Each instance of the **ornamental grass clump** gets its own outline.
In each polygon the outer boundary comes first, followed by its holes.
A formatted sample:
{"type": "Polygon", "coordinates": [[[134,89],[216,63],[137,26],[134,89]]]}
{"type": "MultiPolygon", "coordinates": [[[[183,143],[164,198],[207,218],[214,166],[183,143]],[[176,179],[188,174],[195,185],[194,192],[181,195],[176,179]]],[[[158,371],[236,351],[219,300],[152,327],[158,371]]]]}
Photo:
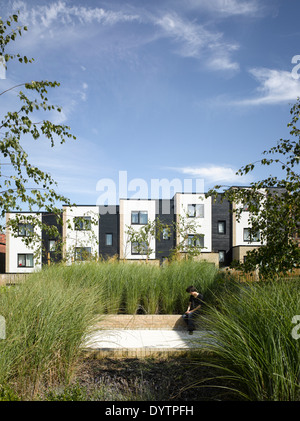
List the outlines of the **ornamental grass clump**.
{"type": "Polygon", "coordinates": [[[261,401],[267,400],[272,401],[287,401],[300,400],[300,340],[296,340],[292,334],[293,327],[292,320],[295,315],[300,314],[300,280],[281,281],[240,285],[239,291],[232,294],[224,294],[219,300],[218,308],[212,307],[207,311],[206,326],[208,332],[205,341],[205,348],[214,359],[214,365],[220,368],[232,385],[232,389],[245,399],[261,401]]]}
{"type": "Polygon", "coordinates": [[[56,266],[32,275],[22,284],[8,289],[0,294],[0,302],[1,314],[6,320],[6,338],[0,341],[0,383],[2,387],[13,388],[19,395],[31,398],[35,396],[44,385],[54,384],[58,382],[68,383],[73,374],[82,351],[82,347],[90,332],[98,314],[100,295],[100,288],[90,283],[87,288],[83,286],[83,273],[79,267],[73,273],[73,268],[64,268],[56,266]],[[75,274],[77,279],[73,282],[75,274]]]}

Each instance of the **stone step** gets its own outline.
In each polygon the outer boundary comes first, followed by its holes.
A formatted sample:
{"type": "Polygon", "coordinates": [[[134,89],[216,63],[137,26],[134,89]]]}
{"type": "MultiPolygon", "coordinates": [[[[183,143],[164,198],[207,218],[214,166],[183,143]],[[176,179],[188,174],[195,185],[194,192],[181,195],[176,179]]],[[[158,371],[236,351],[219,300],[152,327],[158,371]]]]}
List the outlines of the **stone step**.
{"type": "Polygon", "coordinates": [[[97,328],[106,330],[119,329],[128,329],[132,330],[137,329],[170,329],[181,330],[186,329],[185,323],[180,314],[174,315],[128,315],[110,314],[99,316],[99,320],[96,324],[97,328]]]}

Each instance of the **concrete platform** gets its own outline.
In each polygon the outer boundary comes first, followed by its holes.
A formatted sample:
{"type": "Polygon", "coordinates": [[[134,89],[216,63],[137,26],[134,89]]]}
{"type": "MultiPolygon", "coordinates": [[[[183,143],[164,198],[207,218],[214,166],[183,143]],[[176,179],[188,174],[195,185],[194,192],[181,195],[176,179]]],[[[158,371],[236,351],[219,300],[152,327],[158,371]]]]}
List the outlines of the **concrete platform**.
{"type": "Polygon", "coordinates": [[[201,347],[201,338],[205,334],[199,330],[195,330],[192,336],[188,333],[186,325],[181,315],[128,315],[110,314],[100,316],[94,327],[95,329],[93,333],[86,342],[84,349],[88,355],[95,358],[110,357],[131,357],[162,356],[167,356],[170,354],[185,354],[196,350],[201,347]]]}
{"type": "Polygon", "coordinates": [[[89,356],[96,358],[109,357],[142,357],[175,354],[185,354],[195,350],[201,347],[201,336],[204,334],[200,331],[194,331],[192,336],[186,330],[158,329],[114,329],[110,330],[100,330],[95,332],[86,342],[85,349],[89,356]]]}

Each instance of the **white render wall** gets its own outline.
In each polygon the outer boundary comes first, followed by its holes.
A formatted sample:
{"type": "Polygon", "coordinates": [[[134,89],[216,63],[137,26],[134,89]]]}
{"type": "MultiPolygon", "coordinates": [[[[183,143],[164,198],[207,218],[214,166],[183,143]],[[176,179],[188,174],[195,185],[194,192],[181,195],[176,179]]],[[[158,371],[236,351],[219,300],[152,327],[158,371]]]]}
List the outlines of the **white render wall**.
{"type": "MultiPolygon", "coordinates": [[[[175,214],[187,219],[190,222],[194,221],[197,228],[196,233],[204,235],[204,246],[203,253],[212,252],[212,218],[211,197],[205,198],[205,194],[195,193],[176,193],[175,198],[175,214]],[[204,204],[204,217],[197,217],[189,218],[186,216],[188,213],[188,206],[193,204],[204,204]]],[[[178,240],[181,241],[182,237],[178,240]]]]}
{"type": "MultiPolygon", "coordinates": [[[[258,246],[262,244],[261,241],[253,242],[255,241],[249,242],[251,241],[244,241],[244,228],[250,228],[251,226],[251,222],[249,221],[250,213],[249,211],[242,211],[238,222],[234,214],[233,215],[233,223],[235,226],[233,227],[233,231],[235,234],[235,238],[233,238],[233,246],[258,246]]],[[[238,210],[243,206],[239,203],[235,205],[236,209],[238,210]]],[[[263,189],[259,192],[264,193],[263,189]]],[[[263,206],[263,203],[260,205],[263,206]]]]}
{"type": "Polygon", "coordinates": [[[63,250],[64,259],[66,257],[69,264],[74,260],[74,251],[76,247],[91,247],[91,251],[92,255],[99,255],[99,206],[79,206],[75,207],[63,206],[63,243],[64,241],[63,250]],[[91,230],[75,230],[74,217],[91,217],[92,222],[91,225],[91,230]]]}
{"type": "MultiPolygon", "coordinates": [[[[143,225],[134,224],[133,226],[131,223],[131,211],[148,211],[148,221],[154,221],[156,216],[156,200],[148,200],[120,199],[120,258],[139,260],[140,259],[144,259],[147,257],[144,255],[131,254],[131,244],[128,239],[127,231],[129,226],[132,226],[137,232],[143,225]]],[[[156,244],[155,237],[150,240],[150,247],[153,252],[150,254],[149,259],[155,259],[156,244]]]]}
{"type": "MultiPolygon", "coordinates": [[[[30,246],[27,246],[22,239],[24,237],[18,236],[14,236],[18,234],[14,234],[7,227],[6,232],[6,273],[30,273],[41,269],[42,265],[41,252],[41,243],[30,246]],[[18,254],[34,254],[33,263],[33,267],[28,267],[18,266],[18,254]],[[39,252],[38,256],[34,255],[39,252]]],[[[6,218],[7,221],[16,217],[16,215],[21,216],[37,216],[33,213],[7,213],[6,218]]],[[[39,227],[35,227],[35,233],[41,237],[41,230],[39,227]]]]}
{"type": "MultiPolygon", "coordinates": [[[[257,243],[251,243],[248,241],[244,241],[244,237],[243,232],[244,234],[244,228],[248,228],[249,226],[249,212],[247,211],[243,211],[239,220],[240,221],[236,221],[234,217],[236,226],[235,231],[236,234],[235,243],[236,246],[243,246],[251,244],[259,244],[257,243]]],[[[238,206],[237,209],[239,208],[238,206]]]]}

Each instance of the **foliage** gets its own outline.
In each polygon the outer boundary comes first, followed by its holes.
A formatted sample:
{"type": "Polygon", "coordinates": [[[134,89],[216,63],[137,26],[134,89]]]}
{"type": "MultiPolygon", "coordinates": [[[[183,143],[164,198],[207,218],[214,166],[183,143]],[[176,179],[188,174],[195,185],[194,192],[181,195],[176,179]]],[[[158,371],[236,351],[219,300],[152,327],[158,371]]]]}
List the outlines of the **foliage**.
{"type": "Polygon", "coordinates": [[[1,314],[6,320],[6,339],[0,342],[0,384],[5,385],[5,390],[9,392],[9,387],[16,391],[18,395],[32,397],[36,395],[44,384],[50,385],[60,381],[67,383],[71,378],[81,355],[81,348],[95,322],[95,317],[99,310],[99,301],[103,302],[99,281],[86,280],[83,284],[84,272],[76,271],[77,280],[73,283],[70,271],[64,272],[60,266],[48,268],[36,274],[30,275],[25,282],[8,290],[0,295],[0,302],[1,314]]]}
{"type": "Polygon", "coordinates": [[[210,307],[206,314],[206,328],[208,332],[203,338],[202,343],[210,356],[206,363],[222,370],[224,378],[232,382],[232,387],[243,399],[259,401],[265,400],[274,401],[282,400],[287,401],[300,400],[300,364],[299,359],[300,341],[293,338],[292,333],[293,325],[292,321],[295,314],[299,314],[300,305],[299,280],[279,280],[275,281],[240,284],[238,288],[236,283],[226,291],[223,289],[222,293],[218,298],[218,306],[210,307]]]}
{"type": "Polygon", "coordinates": [[[204,234],[198,234],[199,224],[187,216],[178,215],[178,220],[170,224],[164,223],[157,217],[153,221],[149,221],[138,229],[132,225],[127,227],[126,233],[127,235],[127,244],[134,244],[134,247],[137,254],[145,255],[147,262],[154,250],[151,247],[151,242],[156,239],[160,240],[163,235],[169,236],[173,231],[177,237],[176,244],[172,249],[170,255],[170,259],[174,260],[183,255],[190,258],[200,255],[203,248],[201,245],[201,239],[204,234]],[[192,236],[192,240],[188,238],[192,236]]]}
{"type": "Polygon", "coordinates": [[[70,276],[74,284],[79,276],[84,286],[94,282],[102,286],[101,293],[105,298],[105,305],[99,307],[99,312],[135,314],[139,310],[147,314],[180,314],[186,309],[188,298],[186,288],[192,284],[204,294],[214,287],[215,278],[218,271],[214,265],[207,262],[200,262],[189,260],[181,260],[159,266],[137,262],[108,261],[96,262],[90,262],[74,265],[70,268],[64,267],[58,272],[60,277],[70,276]]]}
{"type": "MultiPolygon", "coordinates": [[[[254,170],[258,163],[263,166],[278,165],[283,173],[283,179],[271,175],[267,178],[257,182],[252,182],[248,188],[230,188],[223,193],[223,198],[237,205],[234,211],[238,221],[241,217],[245,204],[249,211],[249,219],[250,235],[254,235],[259,232],[262,246],[248,252],[246,262],[240,264],[240,268],[248,272],[254,270],[258,265],[260,276],[264,278],[275,277],[299,267],[300,255],[300,175],[297,171],[300,159],[300,131],[297,127],[300,111],[300,99],[291,109],[292,120],[288,125],[290,132],[296,139],[280,140],[277,145],[262,153],[269,157],[265,157],[259,161],[244,166],[237,173],[242,176],[254,170]]],[[[207,195],[216,195],[221,186],[217,186],[210,190],[207,195]]]]}
{"type": "Polygon", "coordinates": [[[195,223],[195,218],[189,218],[188,215],[183,216],[178,214],[178,218],[173,224],[173,229],[176,234],[177,238],[176,244],[172,250],[171,254],[171,258],[174,259],[183,254],[189,259],[197,256],[201,254],[202,247],[201,246],[201,238],[203,238],[203,234],[198,233],[200,226],[196,221],[195,223]]]}
{"type": "MultiPolygon", "coordinates": [[[[1,156],[0,171],[0,217],[4,218],[5,214],[11,210],[22,211],[22,206],[26,206],[29,211],[44,209],[53,214],[60,220],[60,211],[56,206],[57,202],[70,203],[67,198],[57,193],[55,189],[56,184],[52,176],[30,163],[28,155],[22,145],[22,141],[29,135],[34,141],[43,138],[49,140],[52,148],[57,141],[63,143],[69,138],[76,138],[70,133],[70,129],[67,125],[55,124],[46,119],[41,119],[40,112],[54,111],[61,112],[61,107],[49,103],[48,97],[48,90],[59,86],[59,82],[43,80],[19,84],[3,91],[0,95],[1,96],[22,86],[22,90],[18,92],[17,97],[20,103],[15,111],[8,111],[0,122],[0,152],[1,156]]],[[[32,63],[33,60],[19,54],[11,54],[7,51],[10,43],[27,30],[26,26],[12,27],[18,23],[18,14],[14,14],[6,20],[0,19],[0,53],[5,59],[6,63],[13,59],[17,59],[22,63],[32,63]]],[[[30,215],[22,216],[22,220],[51,232],[51,236],[56,237],[58,233],[56,227],[43,226],[40,216],[30,215]]],[[[17,214],[16,217],[9,220],[8,225],[13,232],[17,231],[20,218],[17,214]]],[[[25,239],[29,242],[33,242],[35,238],[35,229],[32,235],[25,239]]]]}
{"type": "Polygon", "coordinates": [[[159,239],[164,229],[168,229],[167,225],[162,223],[158,217],[152,221],[148,221],[147,224],[143,224],[138,230],[133,226],[127,226],[126,235],[127,233],[127,242],[133,244],[135,248],[136,253],[139,254],[146,255],[146,259],[148,260],[153,252],[154,251],[151,247],[151,242],[155,239],[159,239]]]}

